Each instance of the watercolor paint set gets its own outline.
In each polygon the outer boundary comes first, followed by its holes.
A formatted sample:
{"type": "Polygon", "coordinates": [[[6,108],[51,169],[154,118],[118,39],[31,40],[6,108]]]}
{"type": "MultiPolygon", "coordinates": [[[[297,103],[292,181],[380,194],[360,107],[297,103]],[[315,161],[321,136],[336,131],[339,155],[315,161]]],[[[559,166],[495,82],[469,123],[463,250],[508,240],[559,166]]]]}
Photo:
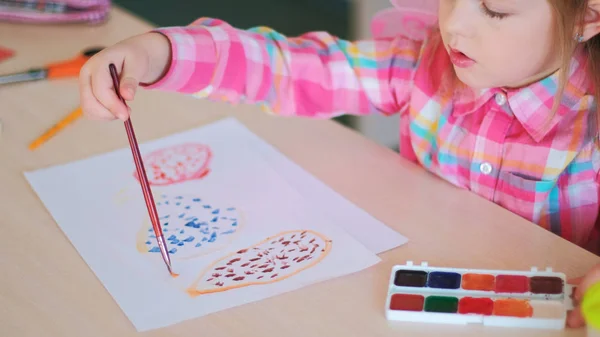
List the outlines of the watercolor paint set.
{"type": "Polygon", "coordinates": [[[564,329],[566,322],[567,311],[573,308],[571,296],[574,287],[566,283],[566,276],[561,273],[553,272],[551,268],[541,271],[534,267],[529,271],[486,270],[430,267],[426,262],[415,266],[411,260],[404,265],[393,266],[389,284],[386,303],[386,316],[388,320],[397,321],[454,324],[480,324],[488,326],[498,326],[549,329],[564,329]]]}

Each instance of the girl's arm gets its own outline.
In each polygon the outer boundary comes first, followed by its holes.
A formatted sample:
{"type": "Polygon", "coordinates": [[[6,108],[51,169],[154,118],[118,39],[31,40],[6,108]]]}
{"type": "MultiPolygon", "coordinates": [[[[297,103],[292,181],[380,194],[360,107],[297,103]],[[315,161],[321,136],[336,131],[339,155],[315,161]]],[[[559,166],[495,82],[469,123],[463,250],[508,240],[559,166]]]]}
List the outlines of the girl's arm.
{"type": "Polygon", "coordinates": [[[189,26],[157,29],[170,40],[172,52],[172,61],[166,74],[157,82],[146,86],[146,88],[192,94],[214,100],[221,100],[233,103],[241,102],[262,104],[274,114],[330,118],[345,113],[362,115],[374,113],[393,114],[402,109],[407,101],[412,84],[412,79],[421,51],[421,43],[399,38],[351,42],[342,40],[323,32],[311,32],[295,38],[289,38],[271,29],[262,27],[250,30],[239,30],[222,21],[208,18],[201,18],[189,26]]]}

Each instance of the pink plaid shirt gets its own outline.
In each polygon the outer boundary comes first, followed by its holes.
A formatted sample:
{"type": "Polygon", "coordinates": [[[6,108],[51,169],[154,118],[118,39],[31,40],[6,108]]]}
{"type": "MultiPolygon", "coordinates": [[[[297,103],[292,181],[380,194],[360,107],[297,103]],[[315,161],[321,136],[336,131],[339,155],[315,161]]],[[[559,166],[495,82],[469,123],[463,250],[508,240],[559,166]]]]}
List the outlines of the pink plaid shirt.
{"type": "Polygon", "coordinates": [[[592,85],[586,76],[585,53],[579,49],[572,61],[571,75],[557,114],[551,118],[551,110],[558,83],[558,74],[554,74],[538,82],[517,90],[494,88],[478,91],[460,86],[444,86],[440,79],[452,66],[443,45],[432,43],[437,34],[422,42],[401,38],[348,42],[322,32],[311,32],[292,39],[265,27],[248,30],[235,29],[221,20],[203,18],[186,27],[170,27],[157,30],[169,38],[172,48],[172,63],[165,76],[147,88],[185,93],[212,100],[262,104],[269,112],[281,115],[329,118],[343,114],[400,114],[400,154],[455,185],[471,191],[576,244],[596,253],[600,252],[598,231],[600,151],[597,144],[596,109],[592,85]]]}

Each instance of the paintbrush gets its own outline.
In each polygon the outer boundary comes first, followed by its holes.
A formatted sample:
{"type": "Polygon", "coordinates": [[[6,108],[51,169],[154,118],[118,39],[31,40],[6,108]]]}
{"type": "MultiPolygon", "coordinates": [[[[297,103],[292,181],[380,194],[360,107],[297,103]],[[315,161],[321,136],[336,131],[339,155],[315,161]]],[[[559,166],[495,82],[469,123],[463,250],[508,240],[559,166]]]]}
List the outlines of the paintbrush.
{"type": "MultiPolygon", "coordinates": [[[[162,230],[160,226],[160,222],[146,173],[143,163],[139,148],[133,128],[130,117],[124,122],[139,179],[151,221],[161,254],[170,274],[173,275],[171,266],[171,262],[162,230]]],[[[126,107],[127,105],[120,93],[119,86],[119,78],[115,65],[110,63],[109,67],[112,78],[113,84],[116,94],[126,107]]]]}

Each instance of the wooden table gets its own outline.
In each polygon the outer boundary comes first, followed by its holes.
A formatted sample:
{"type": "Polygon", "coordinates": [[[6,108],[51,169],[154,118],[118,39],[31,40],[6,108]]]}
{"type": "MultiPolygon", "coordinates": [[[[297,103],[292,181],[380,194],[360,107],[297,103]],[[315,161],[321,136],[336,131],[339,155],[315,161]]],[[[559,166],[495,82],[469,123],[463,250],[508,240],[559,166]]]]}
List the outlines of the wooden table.
{"type": "MultiPolygon", "coordinates": [[[[381,255],[384,262],[363,272],[241,307],[143,334],[149,336],[358,336],[555,336],[580,336],[584,331],[547,332],[468,327],[389,323],[384,319],[383,310],[389,270],[396,263],[428,261],[430,265],[502,269],[525,269],[550,266],[573,277],[579,276],[600,261],[597,257],[468,192],[456,189],[402,159],[395,153],[334,122],[272,117],[251,106],[234,107],[174,94],[141,91],[132,106],[140,142],[164,136],[232,115],[318,178],[410,239],[407,245],[381,255]]],[[[80,120],[34,152],[27,151],[28,143],[79,104],[76,80],[38,82],[0,88],[0,117],[4,125],[0,140],[0,227],[3,232],[0,248],[0,335],[13,337],[28,336],[138,336],[137,332],[60,230],[24,178],[23,171],[59,164],[129,146],[121,122],[107,123],[80,120]]],[[[16,58],[0,64],[0,72],[6,73],[70,57],[89,45],[108,45],[126,37],[149,30],[152,26],[116,8],[109,23],[98,27],[65,26],[43,27],[0,24],[0,42],[17,51],[16,58]]]]}

